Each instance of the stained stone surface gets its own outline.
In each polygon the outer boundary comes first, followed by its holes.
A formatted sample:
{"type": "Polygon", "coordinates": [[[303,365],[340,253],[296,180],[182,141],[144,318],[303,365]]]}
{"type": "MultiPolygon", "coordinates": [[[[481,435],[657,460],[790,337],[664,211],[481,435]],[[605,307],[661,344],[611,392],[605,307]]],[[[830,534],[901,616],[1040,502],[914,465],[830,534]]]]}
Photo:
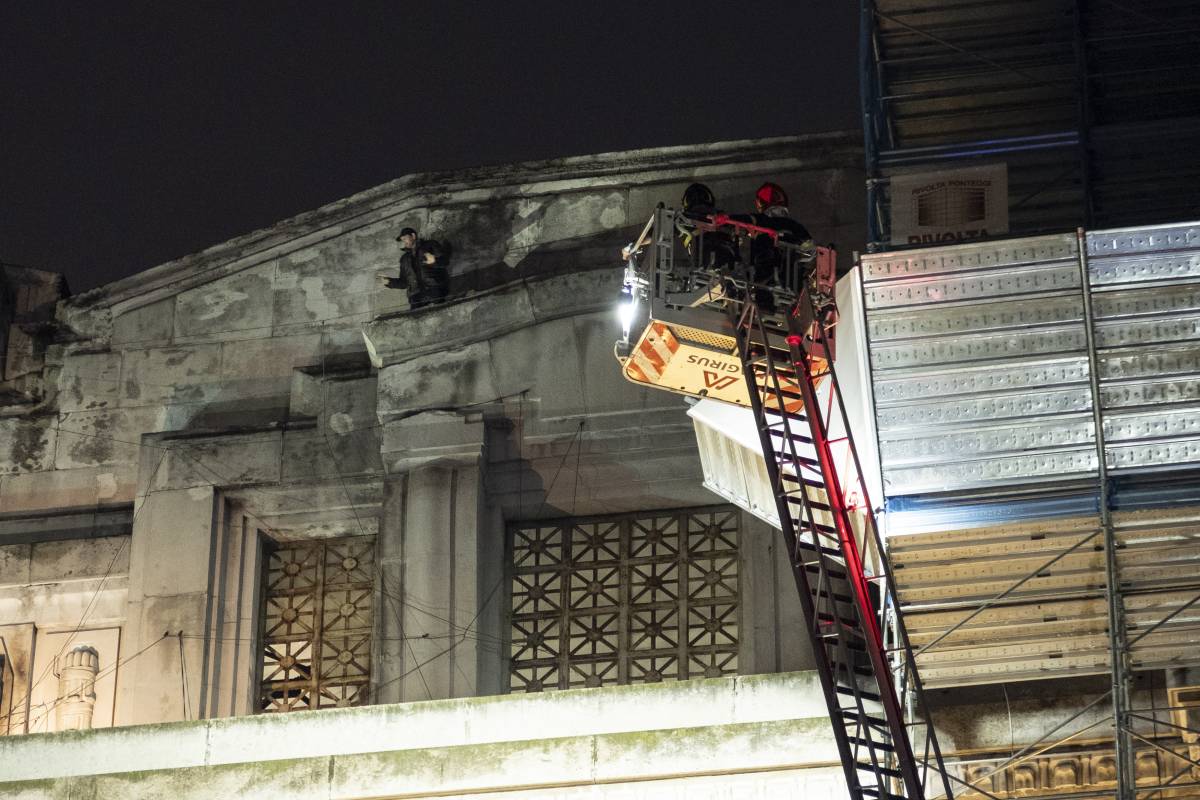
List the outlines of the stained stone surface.
{"type": "MultiPolygon", "coordinates": [[[[424,603],[458,624],[436,634],[453,640],[472,619],[481,643],[506,635],[494,574],[503,562],[505,520],[705,505],[715,500],[704,488],[690,424],[678,397],[644,390],[620,378],[613,355],[612,303],[620,284],[619,248],[637,235],[656,202],[675,203],[688,182],[710,180],[728,210],[748,209],[754,188],[767,175],[791,188],[800,217],[822,239],[841,238],[846,254],[862,236],[858,135],[841,133],[616,153],[406,177],[61,302],[44,274],[46,347],[23,354],[20,382],[0,380],[0,535],[0,600],[4,624],[71,629],[63,614],[95,590],[94,565],[107,557],[76,521],[56,534],[54,520],[117,509],[134,521],[97,539],[130,542],[98,598],[104,625],[120,627],[121,658],[146,651],[117,673],[116,723],[170,722],[209,713],[248,714],[255,710],[254,653],[229,643],[228,619],[254,620],[262,547],[272,541],[370,534],[386,557],[374,602],[383,609],[390,592],[421,592],[424,603]],[[383,288],[375,274],[397,269],[399,229],[407,224],[452,246],[450,299],[445,305],[410,311],[404,291],[383,288]],[[30,532],[18,542],[6,541],[3,531],[30,532]]],[[[372,659],[381,699],[465,696],[504,685],[504,659],[472,641],[448,650],[431,639],[408,647],[399,628],[372,659]]],[[[152,734],[141,728],[122,741],[140,764],[126,764],[85,746],[70,760],[24,754],[19,761],[75,764],[82,772],[152,770],[162,754],[186,752],[209,732],[201,726],[152,734]]],[[[766,625],[740,662],[765,670],[804,661],[779,655],[779,625],[766,625]]],[[[227,796],[261,790],[271,768],[260,765],[194,775],[227,787],[227,796]]],[[[166,773],[147,776],[143,796],[181,792],[192,778],[166,773]]],[[[760,573],[746,571],[747,592],[770,593],[775,580],[764,537],[760,573]]],[[[312,773],[354,786],[366,767],[325,761],[312,773]]],[[[139,777],[106,777],[113,792],[129,794],[139,777]]],[[[100,792],[100,782],[83,778],[66,791],[100,792]]],[[[486,702],[460,713],[490,721],[486,702]]],[[[263,758],[329,758],[297,750],[263,758]]],[[[203,763],[163,762],[162,769],[205,768],[203,763]]],[[[0,786],[35,797],[40,788],[0,786]]],[[[377,766],[399,781],[396,763],[377,766]]]]}

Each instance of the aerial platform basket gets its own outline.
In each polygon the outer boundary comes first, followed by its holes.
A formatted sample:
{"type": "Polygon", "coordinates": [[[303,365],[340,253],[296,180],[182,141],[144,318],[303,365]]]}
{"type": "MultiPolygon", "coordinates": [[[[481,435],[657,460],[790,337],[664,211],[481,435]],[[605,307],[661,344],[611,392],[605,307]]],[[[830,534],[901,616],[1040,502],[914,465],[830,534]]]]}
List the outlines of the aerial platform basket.
{"type": "MultiPolygon", "coordinates": [[[[847,404],[833,360],[837,312],[833,251],[780,240],[771,230],[719,215],[695,217],[660,207],[627,252],[622,307],[623,337],[616,346],[624,377],[642,385],[748,408],[748,412],[722,405],[726,417],[748,417],[762,469],[748,470],[755,449],[748,437],[737,438],[736,446],[712,449],[744,453],[742,475],[757,474],[761,490],[731,500],[779,526],[800,601],[802,628],[809,638],[851,800],[952,800],[951,780],[962,780],[946,770],[924,695],[862,464],[853,440],[853,409],[847,404]],[[747,238],[753,240],[759,260],[755,271],[740,256],[747,238]],[[705,238],[723,249],[705,254],[705,238]],[[677,242],[677,231],[691,241],[686,249],[677,242]]],[[[698,425],[698,437],[733,439],[739,425],[727,419],[706,432],[698,425]]]]}
{"type": "MultiPolygon", "coordinates": [[[[788,330],[788,314],[813,314],[807,303],[802,309],[796,301],[804,288],[820,300],[816,307],[827,329],[836,324],[836,306],[833,301],[836,278],[836,252],[831,248],[779,241],[777,231],[732,219],[726,215],[691,216],[674,209],[657,208],[637,241],[625,250],[626,268],[623,312],[626,316],[625,337],[616,349],[624,377],[634,383],[697,398],[709,398],[749,408],[751,403],[738,352],[731,311],[753,296],[761,307],[775,309],[764,314],[765,323],[781,332],[788,330]],[[769,286],[753,286],[749,278],[749,259],[742,256],[755,236],[770,236],[780,256],[769,286]],[[705,242],[718,235],[736,247],[734,262],[716,268],[705,242]],[[691,253],[682,246],[676,231],[688,232],[693,238],[691,253]],[[630,330],[641,330],[632,340],[630,330]]],[[[830,354],[815,353],[814,370],[830,354]]]]}

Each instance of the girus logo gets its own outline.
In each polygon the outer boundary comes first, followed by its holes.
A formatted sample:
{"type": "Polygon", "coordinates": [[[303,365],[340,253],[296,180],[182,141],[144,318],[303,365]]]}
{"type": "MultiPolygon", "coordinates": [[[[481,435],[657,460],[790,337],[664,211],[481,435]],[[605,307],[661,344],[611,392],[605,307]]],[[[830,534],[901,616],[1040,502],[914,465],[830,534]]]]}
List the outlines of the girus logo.
{"type": "Polygon", "coordinates": [[[707,370],[703,371],[705,386],[708,388],[723,389],[727,388],[737,382],[737,377],[729,375],[723,375],[707,370]]]}
{"type": "Polygon", "coordinates": [[[740,372],[740,367],[735,363],[725,362],[717,359],[689,354],[686,359],[689,363],[704,367],[710,367],[716,370],[731,373],[736,373],[740,372]]]}

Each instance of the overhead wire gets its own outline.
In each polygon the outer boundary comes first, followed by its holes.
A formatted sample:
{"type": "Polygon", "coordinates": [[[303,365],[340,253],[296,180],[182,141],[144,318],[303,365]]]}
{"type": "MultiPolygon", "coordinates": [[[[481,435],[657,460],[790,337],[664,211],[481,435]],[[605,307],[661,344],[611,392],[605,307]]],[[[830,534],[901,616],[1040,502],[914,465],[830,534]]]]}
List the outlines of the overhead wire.
{"type": "MultiPolygon", "coordinates": [[[[324,385],[325,379],[326,358],[324,350],[327,324],[332,321],[355,318],[374,318],[379,311],[372,309],[365,310],[323,317],[316,320],[308,320],[293,324],[274,322],[258,326],[246,326],[204,331],[203,336],[210,337],[224,333],[243,333],[254,330],[285,331],[299,335],[303,335],[309,327],[319,323],[322,329],[319,335],[320,358],[322,371],[323,409],[327,406],[327,389],[324,385]]],[[[100,439],[106,439],[115,443],[122,443],[138,447],[148,446],[160,448],[161,453],[148,485],[152,485],[167,453],[173,451],[191,461],[200,469],[212,475],[216,472],[194,457],[178,448],[151,444],[143,441],[133,442],[123,442],[115,437],[81,431],[75,431],[64,428],[59,423],[48,427],[61,434],[100,439]]],[[[130,541],[127,537],[122,543],[106,571],[74,631],[60,650],[59,655],[67,647],[84,624],[99,593],[110,576],[117,560],[130,541]]],[[[345,477],[338,463],[326,430],[322,430],[337,476],[349,503],[361,533],[365,534],[365,528],[358,514],[357,506],[347,487],[345,477]]],[[[476,613],[464,628],[461,637],[446,652],[467,639],[473,626],[495,594],[504,576],[495,584],[488,593],[476,613]]],[[[193,638],[181,630],[178,633],[185,708],[185,717],[188,713],[187,680],[183,644],[183,638],[193,638]]],[[[127,348],[132,345],[151,343],[157,343],[177,345],[182,343],[177,341],[168,341],[178,337],[156,337],[121,341],[122,346],[127,348]]],[[[505,254],[529,252],[545,246],[546,242],[533,242],[527,245],[509,244],[505,249],[505,254]]],[[[120,378],[108,378],[102,375],[83,372],[73,374],[87,382],[104,382],[120,385],[120,378]]],[[[382,289],[373,286],[370,290],[343,292],[341,296],[377,295],[382,289]]],[[[29,689],[22,702],[28,698],[49,672],[53,665],[53,661],[29,689]]],[[[570,445],[547,491],[547,496],[552,489],[570,451],[570,445]]],[[[160,384],[142,381],[139,385],[175,389],[178,384],[160,384]]],[[[521,437],[524,438],[524,425],[523,402],[525,392],[521,392],[521,437]]],[[[261,341],[262,337],[244,339],[226,340],[222,344],[246,341],[261,341]]],[[[246,514],[264,524],[267,531],[274,532],[272,527],[251,513],[246,514]]],[[[436,617],[433,613],[419,607],[414,603],[410,604],[417,610],[436,617]]],[[[361,212],[350,217],[350,219],[359,219],[368,212],[361,212]]],[[[523,277],[516,281],[512,281],[509,285],[527,282],[527,278],[523,277]]],[[[134,521],[145,506],[144,504],[134,512],[134,521]]],[[[484,637],[476,635],[475,638],[480,642],[488,641],[484,637]]],[[[149,649],[148,646],[137,652],[134,658],[149,649]]],[[[60,412],[60,419],[74,412],[60,412]]],[[[576,441],[583,426],[582,421],[576,435],[576,441]]],[[[523,497],[519,495],[518,504],[522,508],[523,497]]],[[[373,425],[361,430],[368,430],[382,426],[373,425]]],[[[363,222],[359,227],[377,223],[373,222],[363,222]]],[[[266,252],[267,248],[251,254],[256,255],[266,252]]],[[[498,644],[502,641],[495,637],[489,637],[498,644]]],[[[448,620],[443,620],[450,624],[452,628],[458,627],[448,620]]],[[[576,497],[578,489],[578,474],[575,491],[576,497]]],[[[209,640],[213,638],[207,635],[200,637],[209,640]]],[[[417,670],[427,661],[415,666],[417,670]]],[[[428,633],[419,638],[429,638],[428,633]]],[[[166,637],[165,634],[154,644],[166,637]]],[[[132,657],[120,663],[127,663],[132,657]]],[[[339,228],[338,234],[345,232],[339,228]]],[[[523,471],[519,479],[523,480],[523,471]]],[[[346,430],[343,434],[352,432],[346,430]]]]}
{"type": "MultiPolygon", "coordinates": [[[[107,676],[121,667],[125,666],[146,653],[152,648],[170,637],[170,633],[166,630],[161,636],[143,647],[133,654],[123,659],[118,660],[108,667],[99,671],[92,681],[97,681],[107,676]]],[[[68,693],[39,704],[29,709],[31,718],[34,708],[40,708],[44,709],[40,715],[29,722],[27,728],[34,728],[48,714],[69,699],[72,695],[68,693]]]]}
{"type": "MultiPolygon", "coordinates": [[[[88,438],[136,447],[145,447],[175,452],[194,461],[199,466],[204,467],[188,454],[171,446],[144,441],[140,442],[116,437],[108,434],[64,428],[59,423],[45,426],[50,430],[67,435],[88,438]]],[[[373,423],[365,426],[346,428],[337,433],[341,436],[385,428],[387,423],[373,423]]],[[[506,400],[512,396],[504,396],[461,406],[460,409],[484,408],[506,400]]],[[[265,497],[267,489],[243,486],[231,478],[221,477],[220,484],[250,491],[257,491],[265,497]]],[[[307,428],[295,429],[286,425],[260,431],[248,431],[244,433],[284,431],[285,433],[291,430],[307,430],[307,428]]],[[[299,503],[305,502],[307,498],[292,497],[276,493],[272,497],[299,503]]],[[[163,431],[162,433],[177,433],[177,431],[163,431]]],[[[518,474],[519,479],[523,479],[523,473],[518,474]]],[[[320,478],[329,477],[321,474],[320,478]]],[[[303,475],[296,480],[303,480],[303,475]]],[[[359,475],[366,476],[367,472],[359,475]]]]}
{"type": "MultiPolygon", "coordinates": [[[[474,616],[468,623],[461,637],[439,653],[417,664],[411,669],[375,687],[376,691],[392,683],[405,677],[415,671],[424,679],[420,668],[445,655],[467,640],[468,634],[482,614],[506,577],[502,574],[498,580],[494,582],[474,616]]],[[[572,447],[576,447],[578,471],[580,441],[586,418],[580,420],[578,428],[562,457],[541,504],[535,513],[535,517],[548,504],[548,500],[566,462],[570,455],[572,447]]],[[[520,396],[521,400],[519,406],[520,412],[521,432],[518,451],[519,456],[523,457],[524,422],[523,409],[524,391],[520,396]]],[[[518,501],[518,506],[520,509],[523,496],[519,488],[518,501]]],[[[507,639],[497,639],[501,647],[507,643],[507,639]]],[[[523,472],[523,468],[519,473],[519,487],[523,472]]],[[[431,696],[428,685],[425,684],[426,692],[431,696]]],[[[442,621],[453,624],[448,620],[439,617],[442,621]]],[[[577,474],[576,489],[577,493],[578,479],[577,474]]]]}
{"type": "MultiPolygon", "coordinates": [[[[347,500],[351,508],[362,535],[366,535],[366,531],[358,514],[356,505],[351,497],[331,442],[328,435],[328,427],[322,423],[320,428],[328,450],[334,470],[337,474],[347,500]]],[[[326,369],[324,344],[326,333],[322,331],[319,343],[319,354],[321,367],[322,417],[328,419],[328,386],[326,378],[326,369]]],[[[405,629],[405,620],[400,608],[395,607],[396,600],[392,597],[392,603],[402,634],[405,629]]],[[[427,694],[429,699],[434,699],[428,683],[418,666],[418,674],[427,694]]],[[[416,661],[413,643],[405,638],[404,645],[409,652],[412,659],[416,661]]],[[[381,575],[381,589],[387,577],[381,575]]]]}
{"type": "Polygon", "coordinates": [[[183,719],[186,721],[190,720],[190,701],[188,684],[186,666],[185,652],[183,642],[182,630],[176,634],[178,639],[181,676],[182,704],[183,710],[183,719]]]}
{"type": "MultiPolygon", "coordinates": [[[[408,653],[409,657],[416,663],[414,667],[425,691],[428,699],[433,699],[433,694],[421,668],[426,662],[417,662],[415,650],[411,642],[405,640],[404,646],[408,653]]],[[[394,607],[394,612],[401,626],[401,630],[404,631],[404,619],[402,607],[395,607],[396,600],[392,596],[392,603],[394,607]]],[[[450,645],[444,652],[448,653],[457,646],[458,640],[450,645]]],[[[382,688],[382,685],[376,688],[382,688]]]]}
{"type": "MultiPolygon", "coordinates": [[[[178,447],[142,441],[130,441],[106,434],[67,429],[58,424],[47,426],[60,434],[99,439],[139,447],[149,447],[159,449],[161,453],[151,478],[151,483],[169,451],[189,460],[199,469],[221,484],[238,485],[233,481],[226,478],[191,454],[178,447]]],[[[405,598],[399,598],[400,602],[410,604],[419,611],[451,625],[451,629],[462,630],[459,642],[473,639],[479,643],[501,646],[504,641],[499,637],[484,636],[471,633],[471,629],[495,594],[503,580],[502,575],[500,580],[489,590],[477,612],[467,626],[459,626],[425,609],[420,608],[415,602],[405,598]]],[[[330,453],[338,479],[350,505],[361,533],[365,533],[365,528],[358,514],[357,507],[346,483],[346,478],[337,462],[327,431],[322,430],[322,434],[330,453]]],[[[581,420],[580,425],[565,451],[547,491],[541,507],[545,506],[569,455],[571,448],[577,443],[585,422],[581,420]]],[[[326,332],[321,331],[320,359],[323,385],[327,377],[325,345],[324,340],[326,332]]],[[[519,396],[520,438],[524,440],[524,397],[526,392],[522,391],[519,396]]],[[[382,424],[376,423],[371,425],[339,432],[339,436],[355,432],[381,428],[382,424]]],[[[266,531],[275,533],[274,528],[252,512],[247,511],[247,515],[262,524],[266,531]]],[[[505,401],[503,397],[473,405],[488,405],[505,401]]],[[[577,473],[573,503],[573,510],[577,499],[579,477],[577,473]]],[[[327,410],[327,387],[323,386],[323,408],[327,410]]],[[[523,485],[519,490],[518,505],[523,508],[523,485]]],[[[424,636],[405,638],[406,643],[412,639],[431,638],[424,636]]],[[[523,468],[519,472],[519,481],[523,482],[523,468]]],[[[286,499],[274,494],[273,499],[286,499]]],[[[522,442],[519,453],[524,455],[522,442]]],[[[578,472],[579,456],[578,452],[576,460],[578,472]]],[[[343,316],[360,316],[358,314],[343,316]]],[[[71,412],[63,412],[63,416],[71,412]]]]}
{"type": "MultiPolygon", "coordinates": [[[[23,705],[30,699],[37,688],[53,670],[57,661],[75,639],[83,627],[105,585],[111,576],[120,557],[131,542],[131,537],[122,537],[122,541],[114,554],[91,596],[82,614],[56,655],[48,662],[41,674],[31,684],[20,700],[11,704],[9,712],[0,716],[0,720],[7,720],[23,705]]],[[[165,452],[160,455],[147,485],[151,486],[166,456],[165,452]]],[[[131,526],[145,507],[144,503],[135,510],[130,522],[131,526]]],[[[93,522],[95,513],[93,509],[93,522]]]]}

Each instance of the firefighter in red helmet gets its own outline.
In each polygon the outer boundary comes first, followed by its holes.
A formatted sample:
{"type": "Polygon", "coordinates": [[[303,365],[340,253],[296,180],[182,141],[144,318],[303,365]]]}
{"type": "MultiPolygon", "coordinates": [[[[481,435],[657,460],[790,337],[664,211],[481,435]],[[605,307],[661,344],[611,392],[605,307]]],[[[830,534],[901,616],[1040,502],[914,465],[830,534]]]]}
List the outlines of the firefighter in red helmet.
{"type": "MultiPolygon", "coordinates": [[[[776,231],[779,242],[812,247],[811,237],[806,227],[796,220],[790,217],[787,192],[779,185],[769,181],[763,183],[755,193],[755,213],[732,218],[776,231]]],[[[750,260],[754,283],[764,286],[778,284],[778,272],[783,258],[772,237],[766,234],[760,234],[751,239],[750,260]]],[[[769,297],[769,293],[761,293],[760,301],[769,297]]]]}
{"type": "Polygon", "coordinates": [[[776,208],[786,209],[788,205],[788,197],[786,191],[777,184],[770,182],[764,182],[755,193],[756,210],[761,213],[767,209],[776,208]]]}

